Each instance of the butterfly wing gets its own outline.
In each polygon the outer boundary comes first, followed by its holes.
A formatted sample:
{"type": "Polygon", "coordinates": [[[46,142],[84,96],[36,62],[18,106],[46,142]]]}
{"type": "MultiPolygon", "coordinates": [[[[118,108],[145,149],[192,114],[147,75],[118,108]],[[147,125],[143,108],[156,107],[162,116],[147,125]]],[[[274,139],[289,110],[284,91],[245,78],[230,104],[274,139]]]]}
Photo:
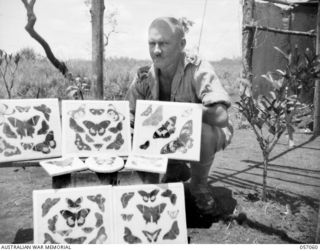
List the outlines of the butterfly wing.
{"type": "Polygon", "coordinates": [[[149,206],[143,206],[145,205],[138,204],[137,206],[138,210],[142,213],[143,217],[146,222],[146,224],[150,222],[151,222],[151,217],[154,221],[154,218],[153,218],[155,214],[155,212],[154,214],[152,208],[147,207],[149,206]]]}
{"type": "Polygon", "coordinates": [[[156,200],[156,196],[159,192],[161,190],[157,189],[155,189],[152,191],[151,192],[149,195],[150,201],[153,202],[156,200]]]}
{"type": "Polygon", "coordinates": [[[146,110],[141,113],[141,116],[148,116],[152,111],[152,105],[149,105],[146,109],[146,110]]]}
{"type": "Polygon", "coordinates": [[[150,145],[150,141],[149,140],[144,143],[145,144],[140,145],[140,149],[144,149],[143,150],[147,149],[150,145]]]}
{"type": "Polygon", "coordinates": [[[123,208],[126,208],[128,204],[130,199],[134,196],[134,192],[130,192],[128,193],[124,193],[121,197],[121,201],[123,208]]]}
{"type": "Polygon", "coordinates": [[[103,244],[105,243],[107,239],[107,235],[105,231],[105,228],[103,227],[101,227],[98,232],[97,235],[97,237],[88,243],[91,244],[103,244]]]}
{"type": "Polygon", "coordinates": [[[103,136],[105,132],[107,127],[108,127],[111,122],[107,120],[100,122],[97,126],[99,136],[103,136]]]}
{"type": "Polygon", "coordinates": [[[95,213],[96,221],[96,225],[95,225],[97,228],[101,226],[103,223],[103,218],[102,214],[101,214],[97,212],[95,213]]]}
{"type": "Polygon", "coordinates": [[[75,214],[72,212],[68,210],[61,210],[60,213],[66,221],[66,223],[68,226],[73,228],[75,225],[76,218],[76,214],[75,214]]]}
{"type": "Polygon", "coordinates": [[[124,143],[124,139],[122,138],[122,134],[120,133],[116,136],[115,140],[106,147],[108,149],[112,149],[119,150],[124,143]]]}
{"type": "Polygon", "coordinates": [[[41,129],[38,130],[37,135],[47,134],[46,133],[48,132],[49,126],[46,122],[47,121],[43,120],[41,125],[41,129]]]}
{"type": "Polygon", "coordinates": [[[176,116],[172,116],[174,117],[171,117],[160,127],[154,132],[153,137],[154,139],[159,138],[168,138],[174,133],[176,128],[175,127],[177,117],[176,116]]]}
{"type": "Polygon", "coordinates": [[[27,134],[27,136],[33,137],[33,133],[35,132],[35,128],[34,128],[37,124],[40,118],[40,116],[36,115],[38,116],[34,116],[25,122],[24,121],[23,125],[26,130],[27,134]]]}
{"type": "Polygon", "coordinates": [[[83,128],[77,124],[77,123],[71,116],[69,120],[69,125],[71,129],[72,129],[76,132],[78,133],[82,133],[85,132],[83,128]]]}
{"type": "Polygon", "coordinates": [[[86,120],[84,121],[83,122],[83,123],[85,126],[89,131],[89,133],[91,136],[95,136],[97,133],[98,129],[96,124],[91,121],[86,120]]]}
{"type": "Polygon", "coordinates": [[[5,134],[7,138],[17,138],[17,135],[11,130],[10,126],[6,123],[4,123],[3,130],[4,136],[5,134]]]}
{"type": "Polygon", "coordinates": [[[142,190],[139,190],[138,192],[141,196],[144,202],[148,202],[149,200],[149,194],[146,192],[142,190]]]}
{"type": "Polygon", "coordinates": [[[84,209],[81,209],[77,214],[77,225],[80,226],[84,225],[86,217],[87,217],[91,210],[88,208],[84,209]]]}
{"type": "Polygon", "coordinates": [[[86,239],[86,237],[82,236],[84,237],[74,238],[66,238],[64,239],[66,243],[71,244],[83,244],[86,239]]]}
{"type": "Polygon", "coordinates": [[[56,224],[58,217],[58,215],[54,215],[51,220],[51,218],[48,219],[48,229],[53,233],[55,233],[56,229],[56,224]]]}
{"type": "Polygon", "coordinates": [[[140,238],[136,236],[133,235],[131,231],[128,227],[125,227],[124,232],[124,241],[130,244],[135,244],[140,243],[142,242],[140,238]]]}
{"type": "Polygon", "coordinates": [[[47,198],[44,203],[43,203],[41,207],[42,207],[42,217],[44,217],[50,210],[50,209],[60,201],[60,198],[56,198],[52,199],[51,198],[47,198]]]}
{"type": "Polygon", "coordinates": [[[150,208],[150,213],[152,217],[153,223],[154,221],[157,225],[158,220],[160,219],[161,215],[163,212],[166,206],[166,204],[165,203],[161,203],[161,204],[155,207],[150,208]]]}
{"type": "Polygon", "coordinates": [[[55,241],[52,237],[52,235],[51,237],[48,233],[44,233],[44,244],[59,244],[59,243],[55,241]]]}
{"type": "Polygon", "coordinates": [[[34,109],[39,111],[43,113],[47,121],[49,121],[51,110],[49,107],[44,104],[39,105],[41,106],[35,106],[33,107],[34,109]]]}
{"type": "Polygon", "coordinates": [[[158,237],[161,231],[161,229],[159,229],[153,232],[151,232],[143,230],[142,233],[146,236],[147,240],[151,243],[153,242],[157,242],[158,237]]]}
{"type": "Polygon", "coordinates": [[[122,130],[123,129],[123,125],[122,122],[119,122],[116,127],[113,127],[109,128],[109,131],[115,134],[116,133],[122,130]]]}
{"type": "Polygon", "coordinates": [[[163,240],[172,240],[176,239],[179,234],[179,230],[177,221],[174,221],[169,231],[163,236],[163,240]]]}
{"type": "Polygon", "coordinates": [[[155,111],[148,117],[143,121],[142,125],[145,126],[157,126],[163,118],[163,110],[162,106],[158,106],[155,111]]]}
{"type": "Polygon", "coordinates": [[[79,208],[81,203],[83,199],[84,198],[80,197],[74,201],[72,199],[68,198],[66,198],[66,202],[67,202],[69,208],[79,208]]]}
{"type": "Polygon", "coordinates": [[[91,147],[83,142],[82,138],[81,138],[80,134],[77,133],[76,136],[76,140],[75,138],[74,144],[77,146],[78,150],[91,150],[91,147]]]}

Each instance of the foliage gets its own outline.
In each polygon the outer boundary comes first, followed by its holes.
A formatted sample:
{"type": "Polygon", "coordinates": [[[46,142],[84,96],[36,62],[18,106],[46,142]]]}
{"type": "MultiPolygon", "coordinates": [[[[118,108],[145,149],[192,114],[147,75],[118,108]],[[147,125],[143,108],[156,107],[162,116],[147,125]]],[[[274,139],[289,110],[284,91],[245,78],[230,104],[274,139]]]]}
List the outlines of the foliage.
{"type": "Polygon", "coordinates": [[[12,90],[14,86],[15,82],[16,73],[19,65],[20,58],[20,54],[18,53],[14,55],[12,54],[8,54],[3,50],[0,49],[0,72],[7,94],[9,99],[11,99],[12,95],[12,90]]]}
{"type": "Polygon", "coordinates": [[[319,58],[311,55],[310,51],[306,50],[303,57],[298,54],[297,47],[292,53],[286,54],[278,48],[274,48],[283,55],[287,62],[285,70],[278,69],[276,73],[280,78],[275,78],[272,73],[268,73],[262,76],[269,81],[273,87],[273,91],[270,91],[268,96],[261,95],[255,100],[252,95],[252,87],[250,81],[243,79],[242,82],[244,89],[240,97],[240,101],[238,102],[239,110],[246,118],[250,124],[256,136],[263,154],[264,161],[263,182],[263,192],[262,199],[266,200],[266,181],[269,156],[279,139],[286,129],[292,129],[292,124],[293,118],[296,113],[297,107],[303,105],[300,101],[302,98],[302,90],[308,90],[312,89],[316,78],[319,78],[320,63],[319,58]]]}

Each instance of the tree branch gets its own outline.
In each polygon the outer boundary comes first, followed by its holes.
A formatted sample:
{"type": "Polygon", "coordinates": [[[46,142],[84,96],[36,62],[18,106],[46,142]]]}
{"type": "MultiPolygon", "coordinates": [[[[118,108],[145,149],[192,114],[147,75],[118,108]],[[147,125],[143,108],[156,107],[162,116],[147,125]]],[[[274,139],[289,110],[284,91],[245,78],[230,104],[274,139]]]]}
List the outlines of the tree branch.
{"type": "Polygon", "coordinates": [[[260,30],[277,33],[284,34],[295,35],[302,36],[306,36],[314,38],[316,38],[316,36],[315,32],[306,32],[298,31],[286,30],[277,28],[273,28],[262,26],[251,24],[247,24],[243,26],[243,30],[247,30],[247,29],[251,30],[252,29],[257,30],[255,29],[260,30]]]}
{"type": "Polygon", "coordinates": [[[37,18],[36,17],[33,10],[34,5],[36,1],[37,0],[30,0],[30,2],[27,1],[29,0],[21,0],[23,3],[27,11],[27,15],[28,19],[27,25],[25,27],[26,30],[32,38],[33,38],[42,46],[45,51],[47,57],[54,66],[65,76],[67,76],[68,70],[68,69],[64,62],[58,60],[54,55],[48,43],[34,30],[34,26],[37,18]]]}

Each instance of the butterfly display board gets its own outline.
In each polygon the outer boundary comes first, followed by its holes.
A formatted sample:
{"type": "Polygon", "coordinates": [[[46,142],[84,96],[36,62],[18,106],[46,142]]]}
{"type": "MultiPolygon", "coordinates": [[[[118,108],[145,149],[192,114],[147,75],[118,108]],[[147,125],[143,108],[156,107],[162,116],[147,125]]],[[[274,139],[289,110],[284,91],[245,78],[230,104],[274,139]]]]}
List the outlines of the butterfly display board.
{"type": "Polygon", "coordinates": [[[62,149],[63,155],[68,156],[88,157],[99,154],[112,153],[121,156],[127,156],[131,150],[131,140],[129,114],[129,101],[96,101],[90,100],[88,101],[62,101],[62,149]]]}
{"type": "Polygon", "coordinates": [[[170,102],[155,101],[137,100],[133,143],[133,153],[138,154],[156,156],[165,156],[170,159],[177,159],[195,161],[199,161],[200,157],[201,125],[202,127],[202,108],[201,104],[170,102]]]}
{"type": "Polygon", "coordinates": [[[114,219],[115,223],[115,233],[116,243],[126,243],[130,244],[149,243],[187,243],[187,233],[185,209],[184,191],[182,183],[169,183],[171,184],[149,185],[121,186],[113,188],[114,219]]]}
{"type": "Polygon", "coordinates": [[[60,121],[58,99],[22,99],[8,100],[2,99],[0,102],[0,162],[17,161],[46,158],[57,157],[61,155],[61,125],[60,121]]]}
{"type": "Polygon", "coordinates": [[[41,244],[95,244],[114,243],[113,229],[112,206],[112,186],[94,186],[92,187],[82,187],[53,190],[39,190],[33,192],[34,243],[41,244]]]}

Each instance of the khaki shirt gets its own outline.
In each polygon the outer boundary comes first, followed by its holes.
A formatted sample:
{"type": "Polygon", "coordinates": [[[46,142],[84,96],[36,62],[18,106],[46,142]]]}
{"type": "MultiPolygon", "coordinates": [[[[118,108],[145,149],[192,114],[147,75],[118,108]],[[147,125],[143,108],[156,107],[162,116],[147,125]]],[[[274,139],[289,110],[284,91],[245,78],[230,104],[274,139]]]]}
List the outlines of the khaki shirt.
{"type": "MultiPolygon", "coordinates": [[[[206,106],[218,103],[224,103],[228,109],[231,105],[231,101],[228,94],[221,84],[210,63],[195,56],[190,56],[185,54],[179,64],[171,86],[171,94],[170,101],[178,102],[201,103],[206,106]]],[[[145,67],[139,69],[132,83],[129,88],[126,98],[129,101],[131,117],[131,122],[132,128],[134,123],[134,117],[136,105],[136,100],[159,100],[159,82],[157,72],[153,65],[145,67]]],[[[231,124],[227,127],[222,129],[226,136],[227,144],[230,142],[233,132],[231,124]]]]}

